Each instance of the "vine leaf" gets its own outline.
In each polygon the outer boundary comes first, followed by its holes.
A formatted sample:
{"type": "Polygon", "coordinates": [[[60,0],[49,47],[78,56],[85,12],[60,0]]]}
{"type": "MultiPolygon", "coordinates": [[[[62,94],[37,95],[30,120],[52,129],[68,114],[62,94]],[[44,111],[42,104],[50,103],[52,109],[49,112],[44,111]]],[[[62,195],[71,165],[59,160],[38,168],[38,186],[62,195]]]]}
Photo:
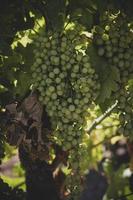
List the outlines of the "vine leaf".
{"type": "MultiPolygon", "coordinates": [[[[90,44],[90,45],[87,50],[88,55],[90,56],[91,62],[95,70],[99,77],[99,80],[101,85],[100,94],[97,99],[97,103],[102,104],[108,99],[109,99],[112,94],[112,92],[116,91],[118,88],[118,83],[120,80],[120,76],[119,71],[116,67],[112,66],[110,67],[105,59],[106,58],[101,57],[97,55],[97,51],[95,47],[94,46],[90,44]]],[[[109,106],[111,102],[109,101],[108,107],[109,106]]]]}
{"type": "Polygon", "coordinates": [[[23,61],[25,65],[23,67],[25,71],[30,71],[30,68],[33,63],[33,57],[34,59],[33,54],[33,44],[27,43],[25,48],[25,46],[23,46],[20,42],[17,44],[17,48],[16,46],[15,50],[17,54],[18,57],[18,54],[21,55],[23,61]]]}
{"type": "Polygon", "coordinates": [[[10,111],[10,114],[15,116],[17,113],[17,109],[16,111],[17,104],[16,103],[12,103],[8,105],[6,105],[6,109],[9,113],[10,111]]]}
{"type": "Polygon", "coordinates": [[[20,105],[16,102],[17,103],[12,103],[6,106],[6,112],[9,119],[7,123],[6,134],[7,141],[10,145],[17,146],[23,145],[27,152],[29,152],[32,160],[34,160],[38,159],[48,161],[49,159],[49,150],[51,147],[51,142],[48,141],[47,136],[50,132],[49,130],[43,127],[44,122],[42,121],[43,111],[43,107],[38,100],[38,97],[36,93],[33,93],[26,97],[20,105]]]}
{"type": "Polygon", "coordinates": [[[24,111],[22,112],[27,112],[28,115],[29,113],[29,117],[38,122],[41,123],[42,113],[43,115],[43,109],[42,105],[38,102],[37,95],[33,94],[31,95],[29,95],[24,101],[19,109],[20,110],[24,111]]]}
{"type": "MultiPolygon", "coordinates": [[[[33,127],[36,129],[37,133],[37,139],[39,139],[35,142],[41,143],[43,142],[42,139],[42,121],[43,108],[39,101],[38,103],[38,98],[36,94],[32,94],[25,98],[24,100],[19,107],[18,103],[13,103],[6,106],[6,111],[7,111],[9,116],[11,116],[11,124],[10,122],[8,126],[7,133],[8,139],[10,144],[17,145],[18,145],[26,139],[27,135],[29,132],[33,127]],[[16,140],[13,138],[17,138],[16,140]],[[23,136],[23,137],[20,136],[24,135],[23,136]],[[30,125],[29,123],[30,121],[30,125]],[[21,141],[20,139],[21,137],[21,141]],[[14,142],[15,140],[15,144],[14,142]]],[[[31,137],[30,139],[32,139],[31,137]]]]}
{"type": "Polygon", "coordinates": [[[46,0],[45,3],[45,9],[44,13],[46,18],[47,24],[50,28],[57,30],[59,29],[59,30],[63,27],[64,23],[65,15],[65,8],[66,10],[65,3],[66,3],[65,0],[46,0]]]}
{"type": "Polygon", "coordinates": [[[28,91],[30,86],[32,82],[31,75],[28,73],[27,73],[20,71],[17,78],[18,78],[17,83],[17,87],[15,89],[15,93],[21,97],[24,97],[27,92],[28,91]]]}
{"type": "Polygon", "coordinates": [[[104,79],[102,83],[101,81],[101,91],[99,96],[97,100],[99,103],[103,103],[106,99],[110,98],[110,97],[112,93],[112,92],[117,90],[118,86],[114,78],[114,77],[118,75],[114,75],[114,72],[112,71],[111,70],[109,74],[106,74],[107,76],[105,80],[104,79]]]}
{"type": "Polygon", "coordinates": [[[109,4],[109,1],[108,0],[104,0],[101,4],[101,1],[99,0],[95,0],[96,6],[98,10],[98,12],[99,10],[101,14],[106,10],[109,4]]]}

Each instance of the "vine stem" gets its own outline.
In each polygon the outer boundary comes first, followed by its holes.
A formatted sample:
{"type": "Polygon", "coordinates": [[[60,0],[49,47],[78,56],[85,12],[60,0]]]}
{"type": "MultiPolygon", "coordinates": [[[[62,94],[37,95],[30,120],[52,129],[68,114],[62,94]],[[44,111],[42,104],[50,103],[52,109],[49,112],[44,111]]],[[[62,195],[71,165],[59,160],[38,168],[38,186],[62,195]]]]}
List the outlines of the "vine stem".
{"type": "Polygon", "coordinates": [[[93,121],[93,122],[87,131],[88,134],[90,135],[92,131],[96,128],[96,126],[102,122],[105,118],[109,116],[116,107],[118,103],[118,101],[116,101],[109,109],[105,111],[105,113],[93,121]]]}

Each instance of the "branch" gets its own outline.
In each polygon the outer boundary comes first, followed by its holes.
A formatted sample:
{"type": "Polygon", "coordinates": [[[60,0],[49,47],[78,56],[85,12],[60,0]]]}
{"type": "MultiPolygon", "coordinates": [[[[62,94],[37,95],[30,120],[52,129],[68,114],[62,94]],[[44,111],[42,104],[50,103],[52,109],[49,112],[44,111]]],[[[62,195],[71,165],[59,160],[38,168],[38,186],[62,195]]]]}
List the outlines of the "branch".
{"type": "Polygon", "coordinates": [[[105,118],[109,116],[116,107],[118,103],[118,101],[116,101],[115,104],[114,104],[106,111],[105,112],[105,113],[98,118],[94,120],[94,121],[91,125],[89,129],[87,131],[88,134],[90,135],[93,130],[94,129],[95,129],[97,125],[101,123],[105,118]]]}

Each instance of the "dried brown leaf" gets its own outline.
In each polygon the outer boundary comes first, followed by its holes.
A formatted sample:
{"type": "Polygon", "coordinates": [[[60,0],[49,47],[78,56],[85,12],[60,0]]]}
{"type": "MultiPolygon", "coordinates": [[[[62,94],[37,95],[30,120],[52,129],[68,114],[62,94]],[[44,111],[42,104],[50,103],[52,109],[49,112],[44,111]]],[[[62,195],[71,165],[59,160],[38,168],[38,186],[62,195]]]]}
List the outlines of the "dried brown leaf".
{"type": "Polygon", "coordinates": [[[24,101],[21,106],[21,109],[22,111],[27,113],[28,115],[29,113],[29,117],[36,121],[40,122],[41,124],[41,120],[43,112],[43,107],[38,100],[37,96],[34,92],[33,94],[29,95],[24,101]]]}
{"type": "Polygon", "coordinates": [[[14,103],[6,105],[6,110],[11,114],[16,115],[17,113],[17,103],[14,103]]]}
{"type": "Polygon", "coordinates": [[[7,140],[10,145],[17,146],[21,143],[23,139],[25,134],[26,134],[24,130],[19,126],[16,126],[16,124],[12,124],[8,126],[7,129],[7,133],[6,137],[7,135],[7,140]]]}

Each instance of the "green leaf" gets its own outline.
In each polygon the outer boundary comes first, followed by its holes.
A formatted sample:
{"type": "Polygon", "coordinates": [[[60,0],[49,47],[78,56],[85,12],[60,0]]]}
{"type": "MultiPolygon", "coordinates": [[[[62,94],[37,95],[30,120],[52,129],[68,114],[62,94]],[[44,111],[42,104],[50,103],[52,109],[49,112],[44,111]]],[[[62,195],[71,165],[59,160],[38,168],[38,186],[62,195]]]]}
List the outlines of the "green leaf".
{"type": "Polygon", "coordinates": [[[120,74],[118,68],[114,67],[113,67],[110,69],[111,73],[113,79],[119,82],[120,80],[120,74]]]}
{"type": "Polygon", "coordinates": [[[0,105],[4,107],[4,106],[8,104],[12,101],[13,101],[13,95],[12,91],[7,91],[3,92],[0,92],[0,105]]]}
{"type": "Polygon", "coordinates": [[[28,91],[32,82],[32,79],[30,74],[28,73],[27,73],[20,71],[17,77],[18,77],[17,81],[17,85],[16,88],[13,89],[16,91],[14,91],[16,95],[18,95],[20,98],[25,96],[25,95],[28,91]]]}
{"type": "Polygon", "coordinates": [[[96,6],[98,10],[101,14],[106,10],[108,5],[109,5],[109,0],[103,0],[105,1],[98,0],[94,0],[96,6]]]}
{"type": "Polygon", "coordinates": [[[25,46],[24,46],[20,43],[18,43],[17,47],[15,48],[16,54],[17,52],[20,56],[21,55],[23,63],[24,63],[23,67],[23,71],[26,70],[24,71],[29,72],[30,70],[30,68],[33,63],[33,57],[34,59],[33,54],[33,44],[27,44],[26,48],[25,46]]]}
{"type": "Polygon", "coordinates": [[[101,89],[100,94],[97,100],[99,103],[103,103],[106,99],[110,98],[111,95],[114,90],[115,92],[118,88],[118,87],[117,83],[111,78],[113,78],[111,73],[108,77],[107,75],[107,79],[102,82],[101,85],[101,89]]]}
{"type": "Polygon", "coordinates": [[[47,27],[51,29],[52,28],[54,30],[61,30],[64,25],[66,12],[65,13],[66,9],[66,1],[64,0],[46,0],[45,3],[45,9],[44,13],[46,21],[46,23],[47,27]]]}
{"type": "Polygon", "coordinates": [[[100,101],[100,103],[96,101],[96,103],[98,103],[102,112],[102,113],[106,112],[107,109],[111,106],[112,106],[112,104],[116,103],[111,101],[113,100],[109,98],[110,99],[105,99],[104,103],[101,103],[100,101]]]}
{"type": "Polygon", "coordinates": [[[8,56],[6,55],[11,55],[11,49],[10,44],[5,41],[5,38],[2,38],[1,36],[0,41],[0,54],[4,55],[8,56]]]}
{"type": "Polygon", "coordinates": [[[91,29],[93,25],[94,19],[93,20],[96,11],[96,7],[93,1],[89,0],[81,0],[83,1],[77,0],[70,0],[69,3],[68,9],[70,14],[70,19],[73,21],[77,21],[83,25],[87,27],[87,29],[91,29]]]}
{"type": "MultiPolygon", "coordinates": [[[[106,58],[98,56],[96,48],[93,46],[91,44],[87,50],[87,53],[90,57],[92,64],[95,69],[97,74],[98,74],[100,83],[101,85],[100,94],[98,98],[97,99],[97,103],[101,104],[102,103],[103,103],[108,99],[111,97],[112,93],[118,89],[118,84],[116,83],[120,81],[120,76],[119,71],[116,67],[112,66],[109,65],[106,59],[106,58]]],[[[110,106],[110,101],[109,104],[110,106]]]]}
{"type": "MultiPolygon", "coordinates": [[[[91,13],[89,9],[81,9],[81,11],[76,17],[77,11],[76,13],[77,9],[74,14],[75,14],[75,19],[77,16],[77,21],[81,24],[87,27],[87,29],[91,29],[93,25],[93,13],[91,13]]],[[[74,15],[73,16],[74,18],[74,15]]]]}
{"type": "Polygon", "coordinates": [[[71,12],[76,9],[79,8],[83,8],[84,9],[88,8],[93,10],[96,9],[96,5],[94,1],[92,0],[81,0],[83,1],[79,0],[70,0],[69,3],[69,9],[71,12]]]}
{"type": "Polygon", "coordinates": [[[10,67],[14,67],[19,66],[17,65],[21,63],[21,56],[18,54],[14,52],[13,51],[12,55],[5,59],[4,60],[4,64],[6,67],[6,68],[10,69],[10,67]]]}

